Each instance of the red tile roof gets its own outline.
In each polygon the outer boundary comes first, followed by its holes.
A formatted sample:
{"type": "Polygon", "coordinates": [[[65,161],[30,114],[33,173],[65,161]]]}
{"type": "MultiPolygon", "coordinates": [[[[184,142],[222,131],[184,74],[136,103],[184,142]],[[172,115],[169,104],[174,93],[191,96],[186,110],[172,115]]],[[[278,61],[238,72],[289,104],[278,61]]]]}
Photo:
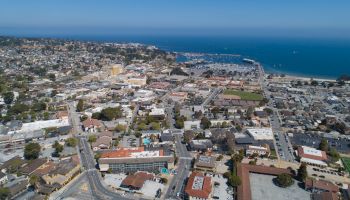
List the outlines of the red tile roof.
{"type": "Polygon", "coordinates": [[[305,188],[308,189],[315,189],[327,191],[332,192],[339,192],[339,187],[334,184],[330,182],[322,180],[316,180],[309,178],[307,178],[305,182],[305,188]]]}
{"type": "Polygon", "coordinates": [[[135,188],[141,188],[146,180],[152,180],[154,177],[154,175],[144,172],[138,172],[133,175],[129,175],[122,181],[122,185],[125,186],[135,188]]]}
{"type": "Polygon", "coordinates": [[[195,197],[203,199],[208,199],[212,189],[211,181],[211,177],[204,176],[202,173],[198,172],[192,172],[188,180],[185,190],[186,194],[192,197],[195,197]],[[199,186],[199,189],[194,188],[193,184],[194,184],[196,177],[203,178],[203,182],[201,186],[199,186]]]}
{"type": "Polygon", "coordinates": [[[304,158],[312,159],[315,160],[326,161],[327,159],[327,157],[326,152],[322,151],[321,152],[321,156],[318,156],[305,153],[303,147],[301,146],[299,146],[297,150],[298,152],[299,157],[304,158]]]}
{"type": "Polygon", "coordinates": [[[93,126],[97,127],[101,126],[101,124],[99,120],[91,118],[89,118],[84,121],[82,123],[84,127],[93,127],[93,126]]]}
{"type": "Polygon", "coordinates": [[[240,200],[251,200],[251,193],[250,186],[249,173],[255,173],[273,175],[278,175],[284,173],[286,173],[292,175],[292,173],[290,170],[286,169],[271,167],[262,166],[245,164],[238,164],[237,169],[237,174],[241,179],[241,185],[237,187],[237,199],[240,200]]]}

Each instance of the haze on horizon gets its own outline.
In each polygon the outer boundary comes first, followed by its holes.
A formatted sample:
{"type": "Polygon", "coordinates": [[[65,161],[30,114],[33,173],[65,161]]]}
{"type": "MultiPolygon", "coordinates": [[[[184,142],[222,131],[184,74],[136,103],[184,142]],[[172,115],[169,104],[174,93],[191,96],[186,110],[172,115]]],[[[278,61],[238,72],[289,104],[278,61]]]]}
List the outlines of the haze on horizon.
{"type": "Polygon", "coordinates": [[[317,37],[350,38],[350,11],[350,1],[341,0],[332,2],[321,0],[301,1],[303,0],[287,1],[270,0],[264,1],[236,1],[228,0],[214,1],[208,0],[196,1],[180,0],[174,1],[154,0],[150,1],[138,0],[121,0],[117,1],[107,0],[103,1],[91,0],[70,0],[50,1],[40,0],[34,1],[18,0],[0,1],[0,35],[114,35],[123,34],[146,35],[213,35],[230,36],[234,35],[267,36],[317,37]]]}

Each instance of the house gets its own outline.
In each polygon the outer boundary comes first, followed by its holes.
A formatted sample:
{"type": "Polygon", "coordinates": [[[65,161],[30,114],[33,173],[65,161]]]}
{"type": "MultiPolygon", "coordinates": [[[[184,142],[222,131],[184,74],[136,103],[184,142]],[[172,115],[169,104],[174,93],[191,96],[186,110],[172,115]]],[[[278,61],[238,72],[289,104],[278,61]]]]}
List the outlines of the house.
{"type": "Polygon", "coordinates": [[[39,159],[32,160],[29,162],[28,162],[22,166],[19,170],[19,172],[20,172],[25,175],[29,176],[30,175],[36,170],[46,163],[48,162],[47,158],[37,158],[39,159]]]}
{"type": "Polygon", "coordinates": [[[95,151],[103,149],[109,149],[111,147],[112,141],[112,137],[108,136],[99,136],[96,140],[96,141],[91,144],[93,151],[95,151]]]}
{"type": "Polygon", "coordinates": [[[212,149],[213,145],[211,141],[207,139],[203,139],[199,140],[192,140],[189,144],[191,150],[194,151],[207,151],[212,149]]]}
{"type": "Polygon", "coordinates": [[[152,116],[153,118],[160,119],[164,119],[165,115],[165,111],[164,108],[154,108],[150,111],[152,112],[149,112],[149,116],[152,116]]]}
{"type": "Polygon", "coordinates": [[[87,119],[82,122],[83,126],[83,130],[87,132],[96,132],[97,130],[97,129],[101,128],[101,124],[99,120],[91,118],[89,118],[87,119]]]}
{"type": "Polygon", "coordinates": [[[150,173],[144,172],[136,172],[136,173],[132,175],[128,175],[122,182],[120,186],[120,187],[125,188],[127,188],[133,190],[140,190],[144,184],[146,180],[152,180],[154,179],[154,175],[150,173]]]}
{"type": "Polygon", "coordinates": [[[205,176],[202,173],[198,172],[192,172],[188,179],[188,181],[185,188],[185,192],[189,199],[190,200],[204,200],[211,199],[212,188],[211,177],[205,176]]]}
{"type": "Polygon", "coordinates": [[[47,174],[45,174],[42,178],[45,182],[45,183],[50,185],[59,184],[60,186],[64,186],[66,184],[76,175],[80,172],[80,167],[79,158],[76,156],[71,157],[71,158],[60,161],[53,170],[52,170],[47,174]]]}

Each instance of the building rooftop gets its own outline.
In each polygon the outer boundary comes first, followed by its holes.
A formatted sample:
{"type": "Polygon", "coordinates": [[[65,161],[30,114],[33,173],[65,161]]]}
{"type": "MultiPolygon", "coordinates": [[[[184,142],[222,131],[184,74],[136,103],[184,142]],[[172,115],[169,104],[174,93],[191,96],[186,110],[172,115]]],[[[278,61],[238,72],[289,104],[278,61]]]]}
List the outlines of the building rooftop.
{"type": "Polygon", "coordinates": [[[310,159],[323,161],[327,160],[327,157],[326,152],[318,150],[314,148],[305,146],[299,146],[297,150],[299,158],[305,158],[310,159]]]}
{"type": "Polygon", "coordinates": [[[109,152],[102,153],[101,158],[148,158],[164,156],[163,150],[151,151],[146,151],[145,152],[144,147],[137,147],[135,148],[121,148],[117,150],[109,152]]]}
{"type": "Polygon", "coordinates": [[[211,177],[204,176],[202,173],[198,172],[192,172],[188,180],[187,184],[185,188],[185,191],[189,196],[198,198],[207,199],[208,199],[212,190],[211,179],[211,177]]]}

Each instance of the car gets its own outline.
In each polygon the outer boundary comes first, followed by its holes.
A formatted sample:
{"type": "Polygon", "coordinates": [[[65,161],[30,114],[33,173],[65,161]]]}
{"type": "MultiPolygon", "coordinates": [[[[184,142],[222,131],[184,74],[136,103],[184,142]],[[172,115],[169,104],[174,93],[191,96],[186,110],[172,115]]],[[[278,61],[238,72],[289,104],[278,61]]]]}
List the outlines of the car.
{"type": "Polygon", "coordinates": [[[175,195],[178,197],[180,197],[180,192],[179,192],[175,195]]]}

